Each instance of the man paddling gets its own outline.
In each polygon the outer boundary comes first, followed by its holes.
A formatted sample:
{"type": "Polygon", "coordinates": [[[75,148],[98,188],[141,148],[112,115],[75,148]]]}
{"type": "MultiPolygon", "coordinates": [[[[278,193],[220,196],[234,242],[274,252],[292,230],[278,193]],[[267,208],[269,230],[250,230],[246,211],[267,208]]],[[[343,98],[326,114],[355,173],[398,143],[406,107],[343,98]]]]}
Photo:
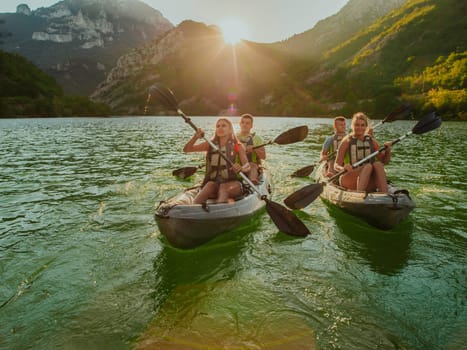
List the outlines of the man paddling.
{"type": "Polygon", "coordinates": [[[254,184],[258,184],[258,178],[260,170],[261,162],[262,160],[266,159],[266,152],[264,146],[255,148],[255,146],[263,145],[264,143],[261,137],[251,132],[253,125],[253,116],[250,114],[242,114],[240,122],[240,132],[236,135],[239,140],[244,145],[246,152],[250,165],[250,171],[248,175],[250,179],[254,184]]]}
{"type": "Polygon", "coordinates": [[[334,165],[334,161],[336,157],[338,147],[345,135],[346,129],[346,118],[343,116],[338,116],[334,118],[333,126],[335,131],[333,135],[327,137],[323,145],[321,153],[320,161],[327,161],[327,176],[329,177],[335,174],[334,165]]]}

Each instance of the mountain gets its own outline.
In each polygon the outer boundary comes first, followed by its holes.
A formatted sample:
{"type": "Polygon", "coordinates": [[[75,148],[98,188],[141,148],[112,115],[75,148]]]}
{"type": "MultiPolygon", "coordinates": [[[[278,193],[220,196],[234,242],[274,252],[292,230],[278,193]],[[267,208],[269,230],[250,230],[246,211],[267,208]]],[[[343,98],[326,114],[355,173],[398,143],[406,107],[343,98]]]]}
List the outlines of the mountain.
{"type": "Polygon", "coordinates": [[[402,6],[408,0],[351,0],[336,14],[320,21],[311,29],[302,33],[295,35],[288,39],[277,44],[278,48],[285,50],[290,54],[299,57],[320,58],[324,52],[349,39],[360,30],[370,25],[381,17],[394,10],[402,6]]]}
{"type": "Polygon", "coordinates": [[[217,114],[221,111],[231,109],[237,112],[255,104],[262,98],[264,92],[280,83],[288,63],[284,56],[269,46],[245,41],[233,50],[232,46],[225,43],[219,28],[192,21],[185,21],[159,40],[135,50],[120,58],[116,66],[91,97],[95,100],[107,103],[118,113],[141,113],[144,109],[147,88],[156,81],[162,81],[173,89],[182,99],[181,104],[187,107],[192,114],[217,114]]]}
{"type": "MultiPolygon", "coordinates": [[[[231,113],[242,111],[265,114],[304,114],[295,108],[298,100],[295,95],[302,96],[305,91],[296,81],[294,72],[304,64],[308,64],[308,57],[290,48],[294,46],[306,48],[306,37],[296,36],[287,41],[274,44],[261,44],[245,41],[235,47],[235,51],[229,46],[225,44],[218,28],[191,21],[185,21],[161,38],[122,57],[106,79],[92,95],[93,99],[110,104],[117,113],[141,113],[144,108],[144,96],[148,86],[155,81],[162,81],[175,90],[192,113],[207,114],[225,113],[229,108],[231,113]]],[[[402,0],[377,1],[381,8],[374,7],[373,0],[351,0],[339,13],[328,20],[322,21],[320,26],[334,26],[338,23],[352,23],[352,32],[365,27],[369,20],[361,20],[355,25],[356,12],[360,17],[374,19],[400,4],[402,0]]],[[[338,29],[344,33],[351,31],[346,27],[338,29]]],[[[336,39],[336,45],[342,42],[336,39]]]]}
{"type": "Polygon", "coordinates": [[[16,13],[1,13],[0,18],[3,22],[2,30],[11,34],[4,38],[2,48],[6,51],[24,56],[57,80],[67,93],[89,95],[106,76],[121,55],[146,42],[156,39],[174,27],[160,12],[137,0],[63,0],[50,7],[31,11],[26,4],[18,5],[16,13]]]}
{"type": "MultiPolygon", "coordinates": [[[[275,44],[260,44],[244,42],[233,50],[224,44],[215,28],[198,23],[183,23],[161,39],[136,52],[134,57],[126,56],[92,97],[109,103],[120,113],[142,113],[146,88],[154,82],[161,82],[172,88],[189,114],[248,113],[259,115],[351,115],[360,109],[372,116],[381,117],[400,104],[402,100],[411,102],[418,114],[436,109],[447,119],[467,119],[467,91],[466,87],[467,65],[467,30],[464,19],[467,3],[461,0],[409,0],[390,11],[369,23],[363,22],[358,30],[353,25],[348,27],[344,24],[338,28],[340,33],[346,33],[345,40],[335,34],[334,39],[321,45],[313,55],[306,54],[308,36],[322,37],[323,27],[331,27],[337,23],[354,23],[357,11],[359,18],[371,17],[375,10],[373,1],[351,0],[338,14],[321,22],[309,32],[275,44]],[[128,62],[138,56],[131,71],[128,62]]],[[[166,113],[161,106],[152,106],[154,112],[166,113]]]]}
{"type": "Polygon", "coordinates": [[[331,101],[340,102],[345,105],[344,111],[348,113],[361,108],[376,113],[398,103],[401,98],[411,102],[422,112],[434,109],[444,112],[446,116],[466,119],[467,98],[465,77],[467,72],[467,31],[464,16],[467,11],[466,1],[456,0],[409,0],[401,7],[380,18],[363,30],[323,53],[319,64],[310,65],[295,75],[297,79],[305,80],[304,88],[310,96],[322,102],[331,101]]]}

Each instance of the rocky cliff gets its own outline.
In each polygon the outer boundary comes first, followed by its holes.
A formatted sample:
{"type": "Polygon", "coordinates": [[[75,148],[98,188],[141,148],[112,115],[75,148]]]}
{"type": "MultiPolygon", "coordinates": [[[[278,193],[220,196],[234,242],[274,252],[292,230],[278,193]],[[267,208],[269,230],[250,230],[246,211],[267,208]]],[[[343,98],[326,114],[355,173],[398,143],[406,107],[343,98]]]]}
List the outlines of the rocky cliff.
{"type": "Polygon", "coordinates": [[[16,13],[0,14],[0,19],[4,20],[4,29],[12,34],[4,42],[3,49],[24,56],[57,79],[67,93],[88,94],[94,90],[99,82],[103,80],[117,61],[119,57],[133,48],[158,38],[174,26],[158,11],[137,0],[63,0],[48,8],[40,8],[32,12],[26,4],[18,5],[16,13]]]}

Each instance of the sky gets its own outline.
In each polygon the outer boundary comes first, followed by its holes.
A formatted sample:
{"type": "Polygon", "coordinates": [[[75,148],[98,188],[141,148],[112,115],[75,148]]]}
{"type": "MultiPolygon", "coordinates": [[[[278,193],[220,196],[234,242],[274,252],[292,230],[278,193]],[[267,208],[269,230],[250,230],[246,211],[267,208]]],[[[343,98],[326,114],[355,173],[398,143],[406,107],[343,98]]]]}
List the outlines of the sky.
{"type": "MultiPolygon", "coordinates": [[[[274,42],[283,40],[312,28],[318,21],[337,13],[349,0],[141,0],[161,12],[163,16],[175,25],[177,25],[184,20],[189,19],[208,24],[214,24],[223,27],[227,21],[237,27],[243,39],[264,43],[274,42]]],[[[42,7],[48,7],[58,2],[58,0],[0,0],[0,12],[15,12],[17,4],[26,3],[33,10],[42,7]]]]}

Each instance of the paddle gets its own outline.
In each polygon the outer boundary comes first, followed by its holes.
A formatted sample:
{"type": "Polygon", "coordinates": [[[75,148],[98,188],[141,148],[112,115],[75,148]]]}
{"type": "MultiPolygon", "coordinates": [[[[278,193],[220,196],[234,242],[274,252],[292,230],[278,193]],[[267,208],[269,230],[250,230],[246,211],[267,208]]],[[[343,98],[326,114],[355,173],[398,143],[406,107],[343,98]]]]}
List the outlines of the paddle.
{"type": "MultiPolygon", "coordinates": [[[[294,143],[301,141],[307,136],[308,132],[308,128],[305,124],[304,126],[299,126],[288,130],[282,133],[273,140],[253,147],[254,149],[274,144],[283,145],[294,143]]],[[[193,166],[180,168],[173,171],[172,174],[183,179],[192,175],[200,168],[204,167],[204,164],[196,167],[193,166]]]]}
{"type": "MultiPolygon", "coordinates": [[[[410,104],[406,103],[393,110],[382,120],[372,127],[374,129],[385,123],[388,123],[408,117],[412,111],[412,108],[410,104]]],[[[291,176],[294,177],[306,177],[310,175],[313,171],[316,166],[319,165],[319,162],[302,168],[294,172],[291,176]]],[[[329,156],[331,157],[335,156],[336,150],[329,156]]]]}
{"type": "Polygon", "coordinates": [[[254,149],[274,144],[283,145],[295,143],[301,141],[307,137],[308,133],[308,127],[305,125],[299,126],[288,130],[282,133],[273,140],[253,147],[254,149]]]}
{"type": "MultiPolygon", "coordinates": [[[[287,197],[284,202],[290,209],[299,209],[305,207],[316,199],[322,192],[325,185],[347,172],[348,170],[344,169],[327,180],[322,183],[310,184],[298,190],[287,197]]],[[[413,128],[412,130],[392,142],[392,146],[412,134],[423,134],[438,128],[443,121],[433,112],[423,117],[413,128]]],[[[378,150],[352,165],[353,170],[386,149],[385,145],[378,150]]]]}
{"type": "Polygon", "coordinates": [[[191,176],[192,175],[199,169],[204,167],[205,166],[203,163],[202,165],[196,166],[185,167],[177,169],[173,171],[172,170],[172,175],[178,177],[182,179],[184,179],[191,176]]]}
{"type": "MultiPolygon", "coordinates": [[[[255,185],[250,181],[246,175],[241,172],[239,173],[242,178],[260,197],[266,204],[266,209],[272,220],[279,230],[290,235],[297,236],[306,236],[311,233],[303,223],[294,213],[283,206],[268,199],[266,195],[261,193],[255,185]]],[[[179,107],[173,92],[161,84],[156,83],[149,88],[148,103],[154,95],[163,105],[174,110],[197,132],[198,129],[191,120],[179,107]]],[[[203,135],[203,138],[215,151],[219,151],[216,145],[210,140],[203,135]]],[[[229,165],[233,165],[229,158],[221,152],[219,153],[229,165]]]]}

